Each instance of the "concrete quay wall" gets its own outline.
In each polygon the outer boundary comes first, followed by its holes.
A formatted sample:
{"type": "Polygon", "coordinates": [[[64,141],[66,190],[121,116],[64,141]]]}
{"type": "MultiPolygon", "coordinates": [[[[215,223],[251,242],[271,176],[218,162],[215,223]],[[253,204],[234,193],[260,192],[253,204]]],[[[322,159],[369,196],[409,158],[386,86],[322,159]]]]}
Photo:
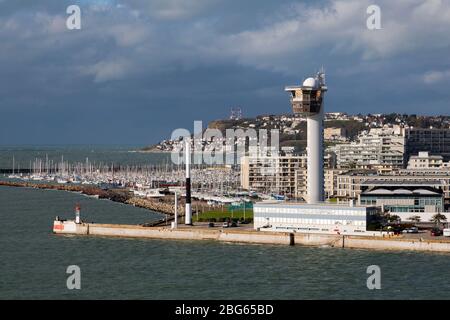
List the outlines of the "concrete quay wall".
{"type": "MultiPolygon", "coordinates": [[[[195,232],[187,230],[173,230],[161,228],[149,228],[137,226],[130,227],[118,225],[95,225],[91,224],[89,228],[89,235],[103,236],[122,237],[144,238],[163,239],[188,240],[199,240],[203,239],[203,233],[195,232]]],[[[205,238],[207,238],[209,234],[204,234],[205,238]]]]}
{"type": "Polygon", "coordinates": [[[394,239],[387,239],[367,238],[348,236],[343,239],[344,243],[343,247],[349,248],[362,249],[394,250],[410,250],[414,251],[437,252],[450,252],[450,241],[429,240],[411,239],[404,239],[400,238],[394,239]]]}
{"type": "Polygon", "coordinates": [[[228,229],[206,229],[182,227],[178,229],[173,229],[158,227],[147,227],[128,225],[94,224],[84,223],[80,224],[76,224],[72,221],[55,221],[53,232],[57,234],[65,234],[122,237],[135,238],[163,239],[184,240],[209,240],[240,243],[317,246],[324,246],[361,249],[390,250],[408,250],[428,252],[450,252],[450,241],[428,240],[397,238],[365,237],[361,236],[335,235],[304,233],[293,233],[260,231],[228,229]]]}
{"type": "Polygon", "coordinates": [[[53,231],[56,234],[64,234],[85,235],[118,237],[141,238],[163,239],[184,240],[211,240],[229,242],[249,243],[270,244],[280,244],[287,245],[294,244],[293,239],[293,235],[289,233],[269,232],[261,232],[237,230],[231,230],[215,229],[217,230],[188,228],[171,229],[159,227],[146,227],[130,225],[96,224],[83,223],[81,224],[76,224],[72,221],[55,221],[53,231]]]}
{"type": "Polygon", "coordinates": [[[244,232],[232,231],[224,231],[219,234],[218,241],[230,242],[247,243],[270,244],[295,245],[293,234],[289,233],[278,233],[272,232],[268,233],[264,232],[264,233],[253,231],[244,232]]]}
{"type": "Polygon", "coordinates": [[[404,250],[428,252],[450,252],[450,241],[428,240],[396,238],[369,237],[359,236],[337,235],[309,234],[295,234],[295,244],[309,246],[326,246],[346,248],[359,249],[390,250],[404,250]]]}
{"type": "Polygon", "coordinates": [[[294,233],[294,239],[295,244],[303,245],[308,246],[324,246],[339,247],[343,247],[343,236],[337,235],[320,234],[306,233],[294,233]]]}
{"type": "Polygon", "coordinates": [[[127,237],[162,239],[185,240],[212,240],[230,242],[250,243],[271,244],[282,244],[287,245],[291,244],[291,240],[292,236],[288,233],[261,233],[241,231],[232,231],[216,230],[185,228],[176,229],[160,228],[150,228],[137,226],[129,227],[125,226],[103,225],[95,225],[91,224],[89,227],[89,235],[127,237]]]}

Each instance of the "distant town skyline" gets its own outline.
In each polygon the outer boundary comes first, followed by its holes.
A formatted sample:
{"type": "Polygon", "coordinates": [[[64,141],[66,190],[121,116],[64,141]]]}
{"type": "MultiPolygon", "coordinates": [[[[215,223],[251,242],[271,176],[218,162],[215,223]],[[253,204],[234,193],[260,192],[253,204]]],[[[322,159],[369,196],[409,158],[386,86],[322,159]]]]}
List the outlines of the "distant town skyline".
{"type": "Polygon", "coordinates": [[[326,72],[329,90],[326,97],[326,111],[353,113],[402,113],[422,115],[449,115],[450,95],[448,88],[450,77],[450,17],[450,2],[446,0],[413,0],[406,2],[376,1],[381,10],[381,30],[369,30],[366,25],[368,1],[312,1],[266,0],[232,1],[210,0],[189,1],[185,0],[124,1],[114,0],[42,0],[26,3],[10,0],[0,0],[0,111],[1,115],[0,144],[132,144],[147,145],[169,138],[175,128],[191,128],[194,120],[210,121],[229,117],[231,107],[241,106],[245,118],[265,114],[287,114],[291,112],[289,102],[283,89],[285,85],[300,83],[305,75],[313,75],[323,64],[326,72]],[[68,30],[66,7],[77,4],[81,9],[81,30],[68,30]]]}

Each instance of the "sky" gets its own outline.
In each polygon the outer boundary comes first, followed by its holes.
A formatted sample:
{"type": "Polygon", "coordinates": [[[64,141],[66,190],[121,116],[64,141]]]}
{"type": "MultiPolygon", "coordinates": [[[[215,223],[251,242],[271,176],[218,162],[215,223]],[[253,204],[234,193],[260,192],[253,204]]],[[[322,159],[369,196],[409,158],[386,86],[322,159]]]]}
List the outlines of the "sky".
{"type": "Polygon", "coordinates": [[[209,121],[229,117],[231,107],[240,106],[245,117],[252,117],[262,114],[285,114],[291,112],[288,95],[284,91],[284,86],[298,84],[324,66],[327,78],[326,111],[338,111],[350,113],[385,113],[450,114],[450,0],[376,0],[301,1],[283,0],[37,0],[0,0],[0,144],[135,144],[148,145],[169,137],[175,128],[193,129],[193,120],[209,121]],[[69,30],[65,24],[70,15],[65,12],[69,5],[78,5],[81,10],[81,30],[69,30]],[[367,29],[368,5],[377,4],[381,10],[381,29],[367,29]]]}

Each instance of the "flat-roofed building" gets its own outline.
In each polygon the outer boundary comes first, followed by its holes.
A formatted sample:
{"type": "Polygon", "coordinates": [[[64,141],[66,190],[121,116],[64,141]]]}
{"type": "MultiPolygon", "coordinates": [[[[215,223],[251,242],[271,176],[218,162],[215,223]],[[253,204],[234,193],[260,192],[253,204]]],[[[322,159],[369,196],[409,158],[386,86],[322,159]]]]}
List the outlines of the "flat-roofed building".
{"type": "Polygon", "coordinates": [[[284,202],[259,202],[254,205],[254,228],[261,230],[290,232],[309,233],[342,234],[374,235],[374,232],[368,231],[367,228],[370,224],[380,219],[380,208],[375,207],[327,205],[328,204],[303,204],[284,202]]]}
{"type": "Polygon", "coordinates": [[[441,168],[448,167],[448,163],[443,162],[443,156],[439,155],[430,155],[430,153],[426,151],[427,152],[419,152],[418,155],[411,155],[409,159],[407,168],[410,169],[428,169],[441,168]]]}
{"type": "Polygon", "coordinates": [[[339,175],[337,178],[337,197],[340,201],[345,202],[351,199],[357,200],[363,190],[363,186],[375,186],[375,183],[384,183],[388,184],[397,183],[423,185],[438,188],[442,190],[446,204],[450,204],[450,169],[403,169],[390,174],[380,175],[375,171],[367,170],[361,170],[349,171],[339,175]]]}
{"type": "Polygon", "coordinates": [[[339,202],[347,202],[350,200],[357,200],[359,195],[361,192],[361,183],[367,180],[372,177],[376,177],[378,175],[376,170],[351,170],[343,173],[337,176],[337,183],[336,196],[339,202]]]}

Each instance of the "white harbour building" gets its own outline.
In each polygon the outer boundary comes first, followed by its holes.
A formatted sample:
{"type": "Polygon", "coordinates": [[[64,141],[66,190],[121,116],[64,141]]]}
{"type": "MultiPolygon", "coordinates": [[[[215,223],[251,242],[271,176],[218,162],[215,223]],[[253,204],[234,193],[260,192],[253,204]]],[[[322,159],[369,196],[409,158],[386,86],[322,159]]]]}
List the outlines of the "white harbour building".
{"type": "Polygon", "coordinates": [[[371,222],[376,222],[381,210],[377,207],[353,206],[347,206],[320,204],[303,204],[284,202],[260,202],[254,205],[254,229],[273,231],[312,233],[340,234],[345,235],[373,235],[377,232],[369,231],[367,229],[371,222]]]}

